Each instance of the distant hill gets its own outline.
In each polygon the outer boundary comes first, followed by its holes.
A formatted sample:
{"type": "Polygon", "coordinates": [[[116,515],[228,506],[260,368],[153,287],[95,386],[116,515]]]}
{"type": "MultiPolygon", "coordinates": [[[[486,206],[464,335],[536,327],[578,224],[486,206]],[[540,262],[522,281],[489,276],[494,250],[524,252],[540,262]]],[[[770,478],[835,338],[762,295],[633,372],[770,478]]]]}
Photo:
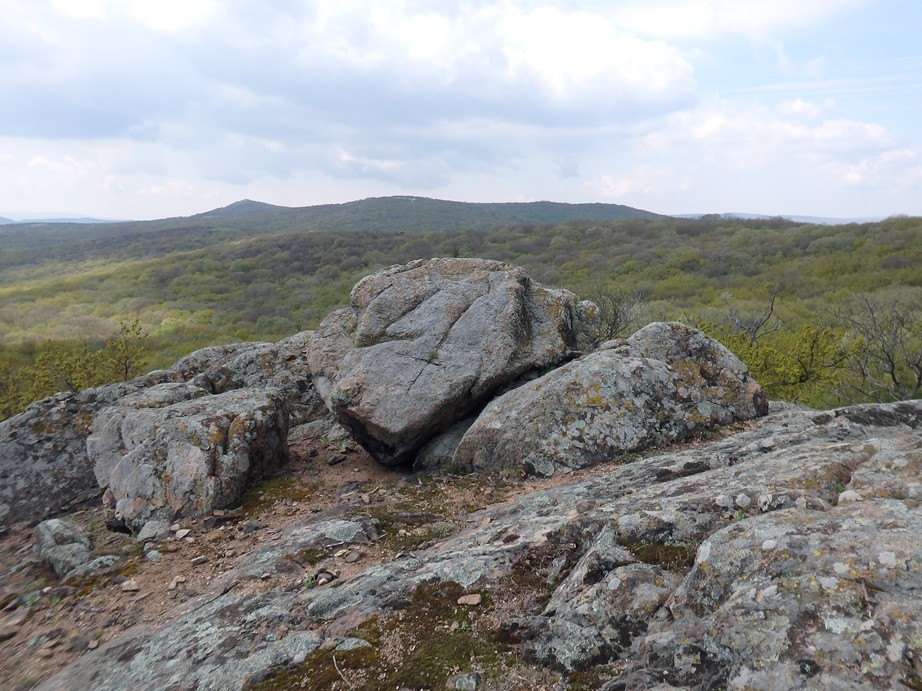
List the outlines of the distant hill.
{"type": "Polygon", "coordinates": [[[576,221],[603,222],[628,218],[661,219],[665,216],[617,204],[570,204],[545,201],[521,203],[468,203],[407,196],[362,199],[349,203],[296,207],[277,206],[251,200],[242,200],[227,206],[191,216],[148,221],[95,223],[76,226],[71,218],[64,222],[30,221],[0,227],[0,269],[44,262],[49,260],[74,261],[107,257],[137,259],[212,246],[216,243],[271,233],[310,233],[319,232],[350,233],[393,232],[420,233],[487,229],[520,225],[546,225],[576,221]]]}
{"type": "Polygon", "coordinates": [[[407,232],[427,232],[435,230],[456,230],[479,229],[519,224],[553,224],[571,221],[606,221],[624,218],[661,218],[658,214],[616,204],[571,204],[546,201],[529,202],[481,203],[458,202],[411,196],[394,196],[368,199],[344,203],[297,207],[276,206],[250,200],[243,200],[227,206],[190,217],[197,220],[219,219],[235,225],[259,223],[274,230],[366,231],[371,230],[393,230],[407,232]]]}
{"type": "Polygon", "coordinates": [[[0,217],[0,225],[4,225],[9,224],[16,223],[16,221],[4,217],[0,217]]]}
{"type": "Polygon", "coordinates": [[[676,215],[677,218],[700,219],[706,216],[717,216],[730,220],[767,220],[780,218],[791,222],[821,225],[842,225],[854,223],[864,223],[875,222],[883,220],[885,216],[875,216],[848,218],[795,215],[782,214],[776,215],[757,214],[742,212],[726,212],[719,214],[688,214],[676,215]]]}

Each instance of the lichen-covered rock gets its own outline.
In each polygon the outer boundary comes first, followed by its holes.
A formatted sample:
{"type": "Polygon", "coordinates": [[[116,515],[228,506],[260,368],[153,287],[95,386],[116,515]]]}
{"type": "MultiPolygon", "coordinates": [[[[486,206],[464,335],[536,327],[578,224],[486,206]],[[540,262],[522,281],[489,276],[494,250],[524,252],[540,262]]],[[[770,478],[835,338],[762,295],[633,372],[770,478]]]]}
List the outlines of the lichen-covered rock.
{"type": "MultiPolygon", "coordinates": [[[[299,663],[329,635],[329,649],[369,620],[394,635],[411,619],[404,610],[416,589],[450,582],[485,595],[477,622],[496,622],[490,638],[517,656],[566,671],[595,667],[605,690],[673,688],[786,689],[916,688],[922,675],[922,605],[917,595],[922,587],[922,517],[917,484],[922,473],[922,400],[825,412],[789,409],[750,422],[746,430],[716,441],[594,470],[591,476],[517,497],[473,514],[464,529],[446,539],[322,587],[280,588],[248,596],[229,585],[264,575],[304,577],[292,555],[319,545],[359,543],[376,538],[364,519],[306,518],[209,586],[199,599],[160,622],[144,622],[87,654],[39,685],[39,689],[91,688],[110,691],[148,686],[168,688],[177,679],[201,689],[241,689],[256,677],[300,671],[299,663]]],[[[504,680],[484,666],[484,686],[502,688],[504,680]]]]}
{"type": "Polygon", "coordinates": [[[255,389],[238,389],[213,396],[190,384],[166,384],[126,397],[97,416],[86,444],[99,485],[105,488],[104,502],[113,517],[137,532],[149,520],[172,520],[181,516],[192,516],[227,506],[237,500],[246,486],[287,460],[287,402],[281,394],[255,389]]]}
{"type": "Polygon", "coordinates": [[[86,439],[95,414],[128,394],[162,382],[179,381],[178,373],[157,371],[130,381],[75,392],[63,393],[35,402],[20,414],[0,422],[0,524],[22,522],[35,523],[74,504],[99,494],[98,485],[86,452],[86,439]]]}
{"type": "Polygon", "coordinates": [[[623,342],[612,342],[611,346],[569,363],[490,402],[459,444],[452,462],[459,466],[478,469],[522,468],[530,474],[549,476],[559,469],[569,470],[593,465],[622,453],[686,438],[732,422],[768,413],[767,400],[743,364],[722,345],[693,328],[677,323],[652,323],[623,342]]]}
{"type": "Polygon", "coordinates": [[[83,565],[91,560],[91,544],[89,538],[84,534],[65,521],[58,519],[49,519],[38,524],[35,529],[35,548],[40,558],[49,564],[54,572],[61,578],[78,567],[83,565]]]}
{"type": "Polygon", "coordinates": [[[326,404],[376,459],[389,465],[412,461],[411,454],[436,433],[469,414],[503,385],[527,371],[556,364],[587,345],[596,314],[568,291],[548,290],[533,282],[524,270],[501,262],[475,259],[433,259],[385,269],[363,279],[353,288],[349,308],[332,313],[318,328],[310,347],[309,361],[315,382],[326,404]]]}
{"type": "MultiPolygon", "coordinates": [[[[289,426],[293,427],[327,415],[328,411],[323,401],[316,392],[308,364],[308,349],[313,333],[307,330],[276,343],[239,344],[226,356],[221,357],[219,352],[212,353],[210,359],[190,381],[214,394],[247,387],[276,390],[283,394],[289,401],[289,426]]],[[[182,366],[183,371],[191,371],[190,355],[182,366]]]]}

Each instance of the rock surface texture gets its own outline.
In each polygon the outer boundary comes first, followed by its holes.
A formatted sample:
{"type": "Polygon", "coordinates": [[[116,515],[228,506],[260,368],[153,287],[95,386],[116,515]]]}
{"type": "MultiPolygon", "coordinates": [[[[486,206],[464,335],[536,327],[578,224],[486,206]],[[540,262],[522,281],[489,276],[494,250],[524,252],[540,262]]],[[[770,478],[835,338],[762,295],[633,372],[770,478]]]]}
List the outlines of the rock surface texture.
{"type": "Polygon", "coordinates": [[[280,394],[269,390],[243,388],[213,395],[193,384],[162,384],[124,398],[96,416],[87,444],[88,453],[100,487],[105,489],[103,500],[114,519],[136,532],[150,520],[171,521],[179,517],[199,515],[234,503],[247,485],[287,460],[288,403],[280,394]]]}
{"type": "Polygon", "coordinates": [[[94,415],[126,395],[166,381],[177,381],[181,378],[173,372],[154,372],[135,380],[72,393],[62,393],[32,404],[21,414],[0,422],[0,524],[9,524],[21,521],[35,523],[85,499],[97,496],[99,491],[86,451],[86,440],[94,415]]]}
{"type": "Polygon", "coordinates": [[[351,292],[350,307],[333,313],[320,325],[310,346],[310,366],[317,388],[329,408],[375,458],[388,465],[412,461],[412,453],[438,432],[483,405],[500,387],[525,373],[557,364],[589,346],[597,311],[592,303],[582,303],[569,291],[549,290],[533,282],[524,270],[501,262],[475,259],[433,259],[385,269],[360,281],[351,292]]]}
{"type": "MultiPolygon", "coordinates": [[[[918,688],[922,680],[922,505],[922,406],[921,402],[860,406],[826,412],[788,409],[757,419],[727,438],[574,474],[569,483],[524,493],[471,515],[467,524],[450,536],[321,586],[284,586],[286,574],[301,574],[291,555],[307,555],[319,545],[366,545],[380,538],[369,516],[303,518],[256,551],[162,624],[143,622],[89,653],[38,686],[42,689],[196,688],[200,689],[279,688],[278,683],[315,684],[320,664],[335,649],[329,684],[348,689],[339,677],[350,649],[370,666],[385,654],[386,638],[403,636],[422,610],[430,617],[439,598],[451,600],[443,619],[425,619],[419,646],[444,635],[449,648],[468,639],[452,613],[463,607],[479,607],[474,624],[492,652],[474,660],[475,668],[455,670],[487,688],[508,688],[529,664],[579,675],[592,689],[770,689],[918,688]],[[249,595],[239,590],[270,577],[279,584],[249,595]],[[369,634],[376,628],[389,633],[380,639],[369,634]]],[[[345,668],[355,681],[359,667],[345,668]]]]}
{"type": "Polygon", "coordinates": [[[521,469],[530,474],[549,476],[559,469],[568,470],[593,465],[617,455],[707,432],[715,427],[766,414],[769,406],[758,384],[750,378],[746,367],[728,350],[699,331],[678,323],[653,323],[624,341],[607,343],[600,350],[565,365],[490,402],[467,432],[453,455],[454,465],[480,470],[521,469]]]}

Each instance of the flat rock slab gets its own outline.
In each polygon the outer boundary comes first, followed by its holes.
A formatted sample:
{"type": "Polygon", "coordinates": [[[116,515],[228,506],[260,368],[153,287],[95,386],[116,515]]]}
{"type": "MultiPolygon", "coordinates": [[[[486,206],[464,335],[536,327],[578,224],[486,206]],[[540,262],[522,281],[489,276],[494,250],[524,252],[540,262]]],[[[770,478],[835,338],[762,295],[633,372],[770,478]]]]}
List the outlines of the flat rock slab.
{"type": "Polygon", "coordinates": [[[352,290],[349,308],[333,313],[320,325],[310,346],[309,364],[318,390],[329,408],[377,460],[390,465],[412,461],[412,453],[442,429],[479,407],[501,386],[529,371],[557,364],[589,344],[598,310],[590,303],[582,303],[569,291],[545,289],[532,281],[523,269],[499,262],[476,259],[432,259],[382,270],[360,281],[352,290]]]}

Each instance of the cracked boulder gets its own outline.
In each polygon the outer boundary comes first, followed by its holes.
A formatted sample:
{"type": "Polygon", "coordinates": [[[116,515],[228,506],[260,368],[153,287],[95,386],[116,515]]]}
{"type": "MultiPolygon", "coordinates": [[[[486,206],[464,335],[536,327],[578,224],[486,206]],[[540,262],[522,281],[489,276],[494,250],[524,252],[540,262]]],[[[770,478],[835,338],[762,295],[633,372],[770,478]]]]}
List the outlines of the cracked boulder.
{"type": "Polygon", "coordinates": [[[96,416],[86,446],[99,485],[105,489],[103,500],[111,519],[122,522],[132,531],[139,531],[149,520],[167,520],[198,515],[234,504],[247,486],[287,460],[288,402],[281,393],[245,387],[214,395],[189,383],[158,385],[122,399],[96,416]]]}
{"type": "Polygon", "coordinates": [[[697,330],[678,323],[652,323],[622,342],[611,342],[608,347],[567,364],[492,401],[466,433],[454,454],[453,463],[462,467],[491,470],[517,467],[532,475],[551,476],[554,472],[591,466],[625,452],[632,452],[700,434],[718,426],[767,414],[768,401],[741,361],[722,345],[697,330]]]}
{"type": "Polygon", "coordinates": [[[376,459],[391,466],[411,461],[413,452],[440,431],[482,406],[499,388],[526,373],[555,365],[590,346],[599,312],[592,303],[582,303],[569,291],[547,289],[532,281],[523,269],[499,262],[479,259],[432,259],[391,267],[366,277],[353,288],[348,308],[332,313],[318,328],[310,347],[309,362],[316,386],[328,407],[376,459]]]}

